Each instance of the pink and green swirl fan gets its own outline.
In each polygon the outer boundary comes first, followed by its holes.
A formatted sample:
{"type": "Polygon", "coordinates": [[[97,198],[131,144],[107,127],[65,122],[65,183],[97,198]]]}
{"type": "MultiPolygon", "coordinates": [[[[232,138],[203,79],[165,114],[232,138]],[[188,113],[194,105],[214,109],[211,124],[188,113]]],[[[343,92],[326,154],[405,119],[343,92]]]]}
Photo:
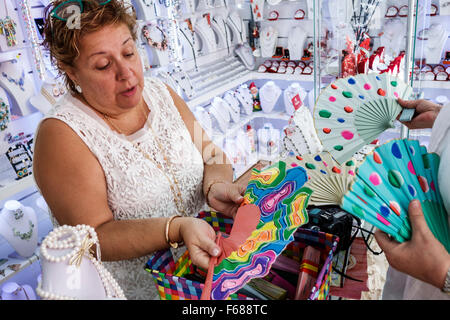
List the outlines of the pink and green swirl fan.
{"type": "Polygon", "coordinates": [[[323,90],[317,99],[314,112],[315,127],[325,150],[330,152],[336,161],[341,164],[348,160],[363,147],[378,138],[380,134],[389,128],[393,128],[396,117],[401,113],[402,109],[397,100],[398,98],[409,99],[413,89],[397,77],[385,73],[383,74],[361,74],[339,79],[323,90]]]}
{"type": "Polygon", "coordinates": [[[408,215],[408,208],[410,201],[416,199],[420,200],[427,224],[434,235],[450,253],[450,234],[448,220],[448,216],[439,191],[438,181],[439,155],[432,153],[428,153],[425,147],[420,145],[417,140],[403,140],[394,140],[376,148],[373,153],[366,156],[365,160],[357,169],[355,179],[349,190],[342,199],[341,207],[348,212],[366,221],[383,231],[391,235],[399,242],[403,242],[411,238],[411,227],[408,215]]]}

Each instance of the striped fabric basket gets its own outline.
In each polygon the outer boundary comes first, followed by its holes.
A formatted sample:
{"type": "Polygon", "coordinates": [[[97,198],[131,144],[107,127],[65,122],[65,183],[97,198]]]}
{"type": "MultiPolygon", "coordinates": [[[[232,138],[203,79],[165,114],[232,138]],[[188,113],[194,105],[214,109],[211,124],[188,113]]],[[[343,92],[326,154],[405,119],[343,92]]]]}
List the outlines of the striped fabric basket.
{"type": "MultiPolygon", "coordinates": [[[[175,262],[170,249],[158,251],[146,262],[145,268],[152,276],[160,296],[161,300],[199,300],[204,286],[204,284],[197,281],[187,279],[186,275],[193,274],[195,270],[187,251],[175,262]]],[[[329,286],[331,279],[331,262],[338,242],[338,238],[329,234],[299,228],[295,235],[295,241],[288,245],[284,253],[288,256],[298,260],[301,251],[306,245],[311,245],[318,249],[322,252],[323,266],[320,271],[317,281],[310,295],[309,299],[314,300],[325,300],[328,296],[329,286]]],[[[207,212],[203,211],[199,213],[198,217],[204,219],[212,226],[214,230],[229,234],[232,226],[233,220],[215,212],[207,212]]],[[[227,298],[230,300],[251,300],[253,299],[242,294],[234,293],[227,298]]]]}

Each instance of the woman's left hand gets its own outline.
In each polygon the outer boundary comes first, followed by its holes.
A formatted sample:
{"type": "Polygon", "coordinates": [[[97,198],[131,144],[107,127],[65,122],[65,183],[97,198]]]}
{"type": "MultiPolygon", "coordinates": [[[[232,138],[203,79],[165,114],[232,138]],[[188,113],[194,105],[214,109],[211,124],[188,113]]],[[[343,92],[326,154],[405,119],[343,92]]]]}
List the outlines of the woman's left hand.
{"type": "Polygon", "coordinates": [[[207,201],[213,209],[227,216],[234,218],[238,209],[240,205],[244,199],[243,196],[247,186],[231,183],[233,182],[217,182],[212,184],[209,191],[207,195],[208,197],[207,201]]]}

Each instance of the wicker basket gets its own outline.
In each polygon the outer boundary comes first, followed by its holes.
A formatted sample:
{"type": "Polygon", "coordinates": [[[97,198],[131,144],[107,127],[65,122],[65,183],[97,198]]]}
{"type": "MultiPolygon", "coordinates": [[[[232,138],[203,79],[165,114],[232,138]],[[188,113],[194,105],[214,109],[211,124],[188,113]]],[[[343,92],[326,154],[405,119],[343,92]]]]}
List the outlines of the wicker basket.
{"type": "MultiPolygon", "coordinates": [[[[156,252],[146,263],[145,268],[153,278],[159,294],[162,300],[199,300],[203,289],[204,284],[197,281],[190,280],[184,277],[195,272],[187,250],[176,263],[170,249],[156,252]]],[[[310,300],[324,300],[328,298],[329,287],[331,279],[331,275],[332,259],[337,246],[338,240],[336,236],[326,233],[299,228],[294,235],[295,240],[288,245],[283,253],[287,256],[298,260],[304,247],[310,245],[321,251],[321,268],[316,282],[309,297],[310,300]]],[[[233,220],[215,212],[207,212],[203,211],[199,213],[198,218],[204,219],[212,226],[214,230],[229,234],[232,226],[233,220]]],[[[242,294],[234,293],[227,298],[233,300],[251,300],[253,299],[242,294]]]]}

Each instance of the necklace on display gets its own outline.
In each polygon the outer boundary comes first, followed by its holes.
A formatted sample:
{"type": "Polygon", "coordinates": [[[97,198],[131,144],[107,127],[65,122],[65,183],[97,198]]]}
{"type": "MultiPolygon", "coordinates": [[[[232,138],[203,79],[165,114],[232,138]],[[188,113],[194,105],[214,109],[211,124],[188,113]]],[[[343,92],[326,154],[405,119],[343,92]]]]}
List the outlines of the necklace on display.
{"type": "MultiPolygon", "coordinates": [[[[3,219],[8,225],[11,228],[13,236],[19,238],[23,240],[29,241],[33,235],[34,229],[35,226],[31,220],[28,220],[29,231],[21,232],[18,229],[10,223],[8,217],[4,217],[3,219]]],[[[24,214],[22,210],[23,209],[17,208],[19,209],[13,210],[12,215],[11,214],[9,215],[14,217],[14,223],[20,223],[24,214]]],[[[3,216],[5,215],[4,213],[3,216]]]]}
{"type": "MultiPolygon", "coordinates": [[[[149,126],[152,133],[161,153],[162,153],[164,161],[166,164],[165,168],[155,159],[150,156],[145,150],[143,150],[139,144],[134,142],[131,142],[136,149],[147,159],[154,163],[163,173],[169,183],[169,186],[172,192],[174,197],[174,201],[178,210],[183,216],[187,215],[183,207],[182,202],[182,198],[179,186],[178,180],[172,170],[169,159],[164,150],[159,140],[152,127],[149,126]],[[166,173],[166,168],[168,169],[172,177],[171,180],[166,173]],[[174,184],[176,189],[174,189],[174,184]]],[[[110,120],[110,117],[103,113],[103,116],[107,123],[119,133],[123,135],[125,134],[110,120]]]]}
{"type": "Polygon", "coordinates": [[[9,105],[6,104],[2,98],[0,98],[0,132],[5,130],[7,128],[10,121],[10,110],[9,105]]]}
{"type": "Polygon", "coordinates": [[[179,28],[179,29],[182,34],[185,38],[191,48],[193,56],[195,68],[196,72],[198,69],[196,55],[195,46],[196,42],[195,41],[195,33],[189,27],[189,22],[186,21],[187,27],[188,28],[182,27],[179,28]],[[190,36],[192,37],[188,37],[188,34],[192,35],[190,36]]]}
{"type": "MultiPolygon", "coordinates": [[[[9,82],[13,83],[18,86],[23,91],[25,91],[24,87],[25,77],[25,73],[24,69],[22,69],[21,76],[19,79],[16,79],[10,76],[4,71],[2,71],[2,76],[8,80],[9,82]]],[[[9,62],[12,64],[18,63],[19,62],[15,59],[14,59],[9,62]]]]}
{"type": "Polygon", "coordinates": [[[218,31],[222,33],[222,36],[224,36],[224,41],[227,47],[227,51],[229,55],[230,51],[230,38],[228,33],[227,26],[225,20],[221,17],[214,16],[212,19],[213,23],[214,22],[216,27],[218,31]]]}
{"type": "Polygon", "coordinates": [[[159,50],[164,51],[167,49],[167,37],[163,30],[157,25],[155,24],[147,24],[142,28],[142,32],[149,45],[159,50]],[[161,33],[162,39],[161,41],[155,41],[151,38],[150,34],[152,29],[156,29],[155,28],[161,33]]]}
{"type": "Polygon", "coordinates": [[[233,29],[239,34],[240,40],[239,42],[244,42],[242,22],[238,14],[233,12],[233,13],[228,16],[227,19],[230,23],[233,29]],[[233,18],[237,18],[239,21],[239,23],[235,22],[233,18]]]}
{"type": "MultiPolygon", "coordinates": [[[[206,43],[207,51],[207,53],[211,53],[215,51],[217,46],[214,33],[208,22],[207,18],[203,17],[200,21],[196,23],[195,28],[197,32],[206,43]]],[[[202,50],[203,48],[205,46],[202,46],[202,50]]]]}
{"type": "MultiPolygon", "coordinates": [[[[100,244],[95,230],[91,226],[85,225],[70,226],[64,225],[53,230],[49,233],[42,243],[41,248],[41,253],[43,258],[52,263],[58,263],[65,262],[79,268],[84,257],[91,261],[99,276],[104,288],[107,298],[111,298],[126,299],[122,289],[106,268],[102,265],[101,260],[100,244]],[[60,250],[73,249],[65,255],[59,256],[50,255],[47,249],[62,249],[60,250]],[[93,256],[92,247],[95,243],[97,250],[97,259],[93,256]],[[81,235],[86,236],[81,241],[81,235]]],[[[38,295],[45,299],[56,300],[73,300],[77,298],[53,293],[42,289],[42,281],[40,281],[36,289],[38,295]]]]}
{"type": "Polygon", "coordinates": [[[142,0],[142,1],[144,4],[145,5],[148,7],[150,7],[154,5],[154,0],[142,0]]]}
{"type": "Polygon", "coordinates": [[[167,71],[167,74],[183,91],[189,99],[193,98],[195,94],[195,91],[193,86],[189,77],[185,72],[180,69],[177,70],[179,71],[175,71],[171,73],[167,71]]]}
{"type": "Polygon", "coordinates": [[[277,30],[270,26],[261,31],[260,37],[260,41],[262,54],[263,57],[272,57],[275,52],[275,50],[277,42],[277,38],[278,34],[277,30]]]}
{"type": "Polygon", "coordinates": [[[4,1],[6,17],[4,19],[0,19],[0,33],[1,35],[5,35],[7,42],[7,46],[11,47],[17,45],[16,32],[16,28],[17,24],[15,22],[9,15],[7,6],[6,1],[4,1]]]}

